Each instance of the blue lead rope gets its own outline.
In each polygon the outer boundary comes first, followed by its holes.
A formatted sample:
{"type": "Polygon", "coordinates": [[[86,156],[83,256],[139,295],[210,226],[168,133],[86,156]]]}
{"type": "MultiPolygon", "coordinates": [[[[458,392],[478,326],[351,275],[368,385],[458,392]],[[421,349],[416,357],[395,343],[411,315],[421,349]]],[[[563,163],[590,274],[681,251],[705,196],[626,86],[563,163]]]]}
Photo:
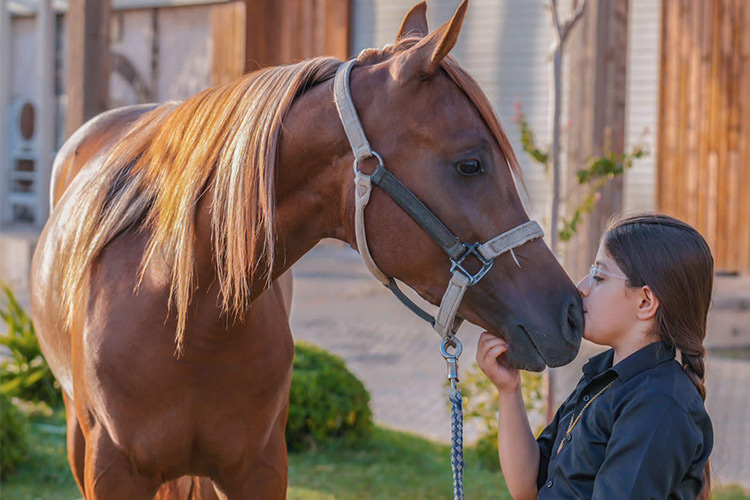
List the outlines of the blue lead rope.
{"type": "Polygon", "coordinates": [[[441,352],[447,364],[448,378],[451,384],[449,391],[449,399],[451,403],[451,463],[453,474],[454,500],[464,500],[463,481],[464,460],[463,453],[463,421],[462,394],[457,387],[458,377],[458,358],[462,351],[462,343],[453,336],[447,336],[441,343],[441,352]],[[448,349],[455,346],[455,352],[451,354],[448,349]]]}
{"type": "Polygon", "coordinates": [[[459,389],[450,388],[449,399],[452,405],[451,414],[451,463],[453,474],[454,496],[454,500],[464,500],[463,479],[464,462],[463,449],[463,424],[462,395],[459,389]]]}

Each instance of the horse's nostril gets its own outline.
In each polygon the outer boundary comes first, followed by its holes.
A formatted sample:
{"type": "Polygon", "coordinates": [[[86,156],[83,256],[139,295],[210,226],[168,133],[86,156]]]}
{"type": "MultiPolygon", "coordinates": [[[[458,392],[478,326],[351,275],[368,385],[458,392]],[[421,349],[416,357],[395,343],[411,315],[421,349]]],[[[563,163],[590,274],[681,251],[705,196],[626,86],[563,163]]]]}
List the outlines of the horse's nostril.
{"type": "Polygon", "coordinates": [[[574,330],[575,330],[577,326],[577,322],[575,314],[575,304],[571,304],[568,309],[568,316],[567,314],[568,325],[574,330]]]}
{"type": "Polygon", "coordinates": [[[568,333],[571,340],[579,341],[582,334],[583,324],[582,308],[579,305],[577,301],[573,301],[567,308],[567,315],[568,333]]]}

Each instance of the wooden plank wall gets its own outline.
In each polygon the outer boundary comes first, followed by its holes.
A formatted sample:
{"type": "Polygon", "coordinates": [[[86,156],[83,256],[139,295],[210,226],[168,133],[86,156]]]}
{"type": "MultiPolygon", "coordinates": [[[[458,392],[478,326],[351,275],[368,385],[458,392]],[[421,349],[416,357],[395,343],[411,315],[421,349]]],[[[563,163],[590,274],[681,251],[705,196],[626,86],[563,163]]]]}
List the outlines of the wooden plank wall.
{"type": "Polygon", "coordinates": [[[246,23],[245,6],[242,2],[231,2],[226,4],[214,5],[211,9],[212,40],[213,44],[212,51],[212,71],[211,80],[213,85],[220,85],[228,83],[238,78],[243,74],[245,67],[245,27],[246,23]]]}
{"type": "Polygon", "coordinates": [[[349,28],[350,0],[244,0],[212,6],[211,19],[213,38],[213,52],[212,83],[216,85],[230,82],[243,74],[265,66],[289,63],[312,57],[324,55],[331,56],[344,60],[349,56],[349,28]]]}
{"type": "Polygon", "coordinates": [[[658,172],[657,205],[659,210],[688,221],[705,235],[713,251],[717,271],[750,273],[750,3],[745,0],[663,0],[658,147],[658,172]]]}
{"type": "Polygon", "coordinates": [[[349,55],[349,26],[350,0],[245,0],[247,24],[246,53],[246,72],[265,66],[294,62],[311,57],[325,55],[346,59],[349,55]]]}

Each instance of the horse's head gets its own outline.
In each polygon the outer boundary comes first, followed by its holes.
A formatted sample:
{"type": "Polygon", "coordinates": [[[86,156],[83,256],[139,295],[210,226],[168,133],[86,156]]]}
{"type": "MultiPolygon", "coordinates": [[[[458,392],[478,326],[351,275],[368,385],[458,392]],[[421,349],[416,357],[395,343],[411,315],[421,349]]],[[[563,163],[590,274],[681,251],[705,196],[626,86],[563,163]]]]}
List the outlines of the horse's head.
{"type": "MultiPolygon", "coordinates": [[[[463,243],[484,242],[529,220],[516,189],[511,169],[518,170],[517,160],[485,94],[448,54],[458,37],[466,7],[466,0],[448,23],[428,35],[424,1],[413,8],[405,18],[395,44],[380,51],[363,51],[350,78],[353,100],[371,147],[384,158],[384,166],[426,205],[463,243]]],[[[457,315],[509,341],[508,359],[514,366],[535,370],[565,364],[574,358],[580,345],[583,323],[581,300],[575,287],[542,240],[534,239],[498,256],[487,274],[467,290],[457,315]]],[[[421,226],[382,190],[374,187],[366,212],[367,241],[374,261],[385,274],[404,281],[431,303],[439,304],[451,276],[449,258],[421,226]]],[[[367,160],[359,163],[360,170],[371,174],[379,162],[367,160]]],[[[474,273],[482,264],[472,255],[463,264],[474,273]]]]}

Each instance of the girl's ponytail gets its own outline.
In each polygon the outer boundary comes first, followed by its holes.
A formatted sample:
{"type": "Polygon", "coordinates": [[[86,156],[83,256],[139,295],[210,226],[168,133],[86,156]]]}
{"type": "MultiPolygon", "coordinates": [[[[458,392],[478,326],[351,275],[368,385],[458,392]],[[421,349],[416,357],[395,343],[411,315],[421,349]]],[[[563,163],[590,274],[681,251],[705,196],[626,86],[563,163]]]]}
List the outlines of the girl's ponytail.
{"type": "Polygon", "coordinates": [[[682,363],[684,370],[700,394],[704,402],[706,398],[705,377],[705,351],[701,345],[701,353],[689,353],[681,350],[682,363]]]}
{"type": "MultiPolygon", "coordinates": [[[[696,353],[689,354],[683,351],[681,352],[682,364],[685,371],[688,376],[697,389],[704,401],[706,400],[705,377],[705,350],[701,344],[700,353],[696,353]]],[[[711,463],[709,458],[706,464],[702,475],[703,483],[701,491],[696,500],[711,500],[711,463]]]]}
{"type": "MultiPolygon", "coordinates": [[[[626,276],[630,286],[649,286],[660,301],[656,317],[655,334],[681,352],[683,369],[705,402],[706,397],[705,378],[705,365],[706,353],[703,345],[713,286],[713,258],[705,239],[690,225],[668,216],[660,214],[640,214],[616,221],[610,225],[604,239],[604,246],[626,276]]],[[[703,470],[703,486],[697,500],[710,500],[710,459],[703,470]]]]}

